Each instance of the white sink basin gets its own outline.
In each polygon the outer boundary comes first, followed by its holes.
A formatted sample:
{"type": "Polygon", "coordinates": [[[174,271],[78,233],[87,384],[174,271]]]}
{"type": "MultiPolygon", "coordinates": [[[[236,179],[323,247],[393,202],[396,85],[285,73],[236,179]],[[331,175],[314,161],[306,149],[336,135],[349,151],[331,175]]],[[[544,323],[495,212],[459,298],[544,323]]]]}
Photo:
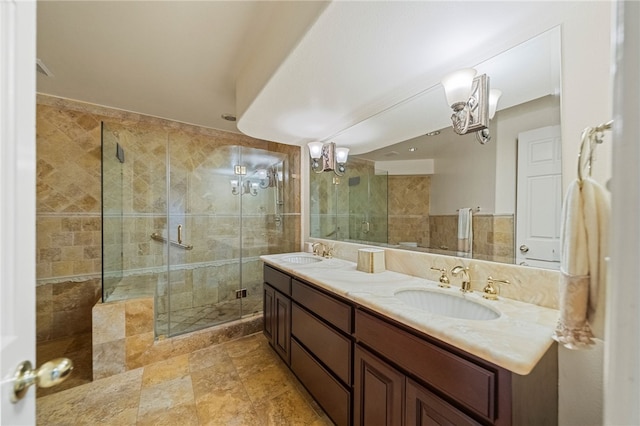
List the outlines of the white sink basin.
{"type": "Polygon", "coordinates": [[[395,293],[395,297],[412,306],[431,313],[459,319],[482,320],[490,320],[498,318],[500,314],[492,309],[484,305],[460,296],[428,290],[402,290],[395,293]]]}
{"type": "Polygon", "coordinates": [[[295,255],[287,257],[286,257],[281,260],[292,263],[301,264],[305,264],[314,263],[322,261],[322,258],[318,257],[299,255],[295,255]]]}

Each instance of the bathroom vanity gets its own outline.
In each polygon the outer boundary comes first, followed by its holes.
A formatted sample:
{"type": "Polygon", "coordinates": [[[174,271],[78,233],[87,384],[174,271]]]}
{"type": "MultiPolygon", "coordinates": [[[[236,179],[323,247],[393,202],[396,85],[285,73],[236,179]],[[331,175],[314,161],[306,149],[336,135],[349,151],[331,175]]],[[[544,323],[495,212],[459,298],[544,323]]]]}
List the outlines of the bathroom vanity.
{"type": "Polygon", "coordinates": [[[398,300],[393,296],[399,288],[435,288],[434,282],[391,272],[369,274],[357,271],[354,263],[338,259],[304,260],[302,254],[264,256],[264,333],[274,349],[337,425],[391,425],[446,424],[461,425],[557,424],[557,350],[550,337],[557,311],[513,301],[498,301],[499,318],[487,321],[462,320],[425,313],[398,300]],[[513,326],[521,329],[502,332],[513,326]]]}

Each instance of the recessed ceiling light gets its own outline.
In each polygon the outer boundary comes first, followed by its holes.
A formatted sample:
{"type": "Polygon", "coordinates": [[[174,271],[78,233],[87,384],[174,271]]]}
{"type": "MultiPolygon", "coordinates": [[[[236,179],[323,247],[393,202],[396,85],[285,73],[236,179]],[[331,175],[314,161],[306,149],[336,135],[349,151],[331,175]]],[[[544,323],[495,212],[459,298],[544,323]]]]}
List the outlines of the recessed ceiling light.
{"type": "Polygon", "coordinates": [[[410,147],[409,150],[410,152],[414,152],[418,150],[417,149],[416,147],[410,147]]]}
{"type": "Polygon", "coordinates": [[[438,131],[432,131],[434,132],[430,132],[425,135],[427,136],[436,136],[440,134],[442,132],[438,131]]]}
{"type": "Polygon", "coordinates": [[[226,113],[224,114],[222,114],[221,117],[225,120],[233,122],[237,121],[235,120],[237,119],[235,115],[226,113]]]}

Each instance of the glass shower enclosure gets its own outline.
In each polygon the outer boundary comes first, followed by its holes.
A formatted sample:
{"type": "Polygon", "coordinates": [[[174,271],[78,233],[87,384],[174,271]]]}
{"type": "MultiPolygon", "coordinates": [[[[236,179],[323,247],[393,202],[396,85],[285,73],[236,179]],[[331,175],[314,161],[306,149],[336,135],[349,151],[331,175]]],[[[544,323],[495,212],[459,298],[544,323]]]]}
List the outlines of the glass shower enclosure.
{"type": "Polygon", "coordinates": [[[222,144],[214,138],[137,126],[131,128],[114,124],[103,124],[103,302],[153,296],[155,301],[155,320],[156,336],[174,336],[262,312],[262,273],[259,255],[293,250],[287,236],[291,222],[284,212],[284,186],[288,172],[287,158],[285,154],[236,145],[222,144]]]}

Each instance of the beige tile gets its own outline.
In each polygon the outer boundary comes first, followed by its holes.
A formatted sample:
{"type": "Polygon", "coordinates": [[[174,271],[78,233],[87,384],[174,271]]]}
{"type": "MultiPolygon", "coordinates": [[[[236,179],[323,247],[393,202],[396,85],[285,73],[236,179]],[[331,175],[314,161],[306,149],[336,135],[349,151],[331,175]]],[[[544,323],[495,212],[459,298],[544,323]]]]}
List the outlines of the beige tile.
{"type": "Polygon", "coordinates": [[[126,371],[126,356],[125,339],[115,341],[102,343],[93,346],[93,375],[94,379],[99,379],[122,373],[126,371]]]}
{"type": "Polygon", "coordinates": [[[197,412],[195,403],[191,402],[177,405],[167,409],[147,413],[142,416],[138,416],[138,419],[136,425],[141,426],[171,426],[178,425],[182,426],[199,425],[197,412]]]}
{"type": "Polygon", "coordinates": [[[195,402],[192,384],[191,377],[187,376],[169,381],[166,381],[151,387],[147,387],[142,389],[140,397],[140,405],[138,415],[138,419],[142,419],[184,404],[194,404],[195,402]]]}
{"type": "Polygon", "coordinates": [[[48,425],[73,424],[78,413],[84,411],[86,406],[84,403],[88,390],[92,387],[88,384],[63,391],[57,393],[52,395],[42,397],[37,399],[36,408],[37,424],[48,425]]]}
{"type": "Polygon", "coordinates": [[[229,390],[211,392],[196,400],[196,404],[198,419],[201,425],[260,425],[265,424],[263,418],[258,416],[245,390],[241,387],[237,387],[229,390]]]}
{"type": "Polygon", "coordinates": [[[194,394],[197,400],[209,393],[232,389],[236,387],[242,386],[242,382],[229,358],[226,361],[217,363],[208,368],[196,371],[191,373],[193,385],[194,394]]]}
{"type": "Polygon", "coordinates": [[[193,372],[210,367],[223,361],[228,361],[229,357],[224,345],[216,345],[201,349],[189,354],[190,371],[193,372]]]}
{"type": "Polygon", "coordinates": [[[272,365],[242,380],[243,384],[251,401],[255,404],[260,404],[281,394],[293,389],[291,382],[292,377],[289,372],[284,369],[285,367],[277,365],[272,365]]]}
{"type": "Polygon", "coordinates": [[[119,340],[125,338],[125,303],[102,303],[95,305],[92,312],[93,320],[93,338],[94,344],[104,343],[119,340]]]}
{"type": "Polygon", "coordinates": [[[247,378],[259,373],[271,367],[283,363],[277,355],[269,346],[265,338],[261,337],[255,341],[259,343],[259,339],[264,339],[264,342],[254,347],[252,351],[248,351],[244,353],[236,353],[234,357],[232,357],[232,361],[237,370],[241,378],[247,378]]]}
{"type": "Polygon", "coordinates": [[[151,364],[143,367],[144,372],[143,375],[142,384],[143,388],[149,387],[168,381],[180,378],[183,378],[189,375],[189,354],[179,356],[170,358],[166,360],[151,364]]]}
{"type": "Polygon", "coordinates": [[[130,336],[143,333],[154,332],[154,319],[153,298],[146,298],[144,299],[136,299],[127,301],[125,305],[125,330],[126,336],[130,336]]]}

